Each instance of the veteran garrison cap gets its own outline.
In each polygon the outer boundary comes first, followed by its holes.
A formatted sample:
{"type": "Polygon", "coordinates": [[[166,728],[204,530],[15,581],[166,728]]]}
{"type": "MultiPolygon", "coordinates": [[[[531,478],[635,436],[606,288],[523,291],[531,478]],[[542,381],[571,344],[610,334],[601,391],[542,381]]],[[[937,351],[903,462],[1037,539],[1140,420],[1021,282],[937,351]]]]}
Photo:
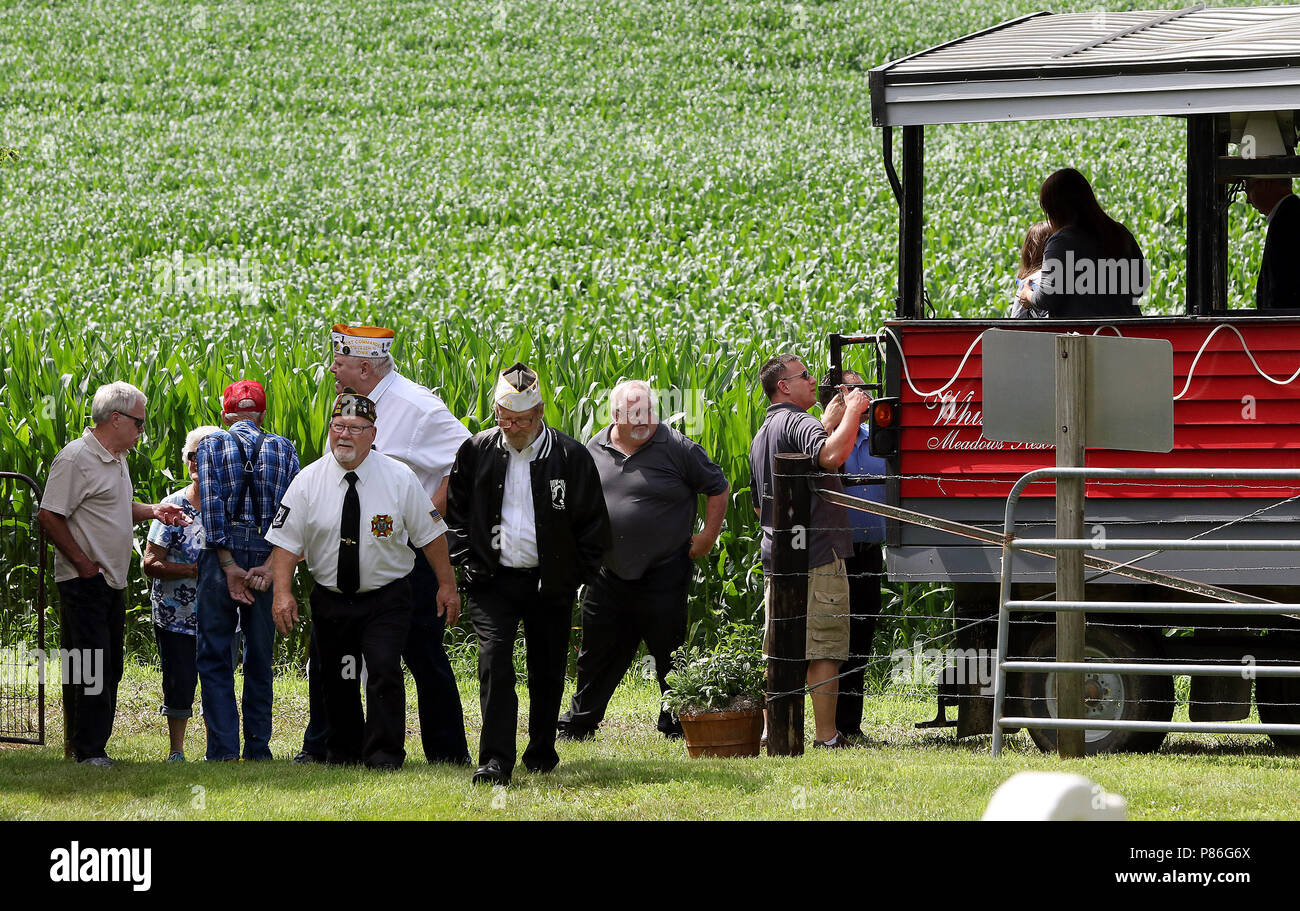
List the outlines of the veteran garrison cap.
{"type": "Polygon", "coordinates": [[[341,394],[336,397],[330,418],[343,417],[355,417],[375,422],[376,407],[374,402],[364,395],[349,392],[341,394]]]}
{"type": "Polygon", "coordinates": [[[510,411],[519,412],[527,411],[542,404],[538,376],[520,361],[501,372],[494,392],[494,403],[510,411]]]}
{"type": "Polygon", "coordinates": [[[363,326],[353,327],[343,324],[337,324],[332,327],[331,335],[333,351],[337,354],[360,357],[382,357],[389,355],[396,335],[392,329],[372,326],[363,326]]]}

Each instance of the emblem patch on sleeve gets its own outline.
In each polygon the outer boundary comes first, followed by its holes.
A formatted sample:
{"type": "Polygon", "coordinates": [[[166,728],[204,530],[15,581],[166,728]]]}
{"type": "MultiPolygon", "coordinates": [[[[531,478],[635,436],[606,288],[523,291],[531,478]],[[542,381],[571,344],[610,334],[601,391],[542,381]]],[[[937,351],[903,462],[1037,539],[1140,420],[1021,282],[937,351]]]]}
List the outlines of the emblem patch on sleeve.
{"type": "Polygon", "coordinates": [[[566,486],[566,480],[562,479],[551,479],[550,484],[551,504],[554,509],[559,510],[565,510],[566,486]]]}
{"type": "Polygon", "coordinates": [[[394,529],[394,524],[391,516],[385,515],[377,515],[372,518],[371,525],[371,530],[373,535],[378,538],[386,538],[390,536],[394,529]]]}
{"type": "Polygon", "coordinates": [[[290,512],[290,508],[281,504],[278,509],[272,523],[272,528],[282,528],[290,512]]]}
{"type": "Polygon", "coordinates": [[[436,523],[442,522],[443,518],[437,508],[433,507],[430,511],[430,516],[432,520],[436,523]]]}

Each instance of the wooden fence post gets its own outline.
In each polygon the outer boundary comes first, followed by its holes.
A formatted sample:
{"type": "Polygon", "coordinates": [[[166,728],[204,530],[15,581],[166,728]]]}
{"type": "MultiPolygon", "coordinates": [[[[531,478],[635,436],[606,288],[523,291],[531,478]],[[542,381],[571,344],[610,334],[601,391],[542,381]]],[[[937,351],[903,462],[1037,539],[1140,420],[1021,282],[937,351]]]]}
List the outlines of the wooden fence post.
{"type": "Polygon", "coordinates": [[[772,576],[768,617],[769,626],[767,675],[768,701],[768,755],[801,755],[804,751],[804,692],[807,676],[806,643],[807,600],[812,492],[809,488],[812,460],[809,455],[784,453],[775,455],[773,463],[773,519],[772,576]]]}

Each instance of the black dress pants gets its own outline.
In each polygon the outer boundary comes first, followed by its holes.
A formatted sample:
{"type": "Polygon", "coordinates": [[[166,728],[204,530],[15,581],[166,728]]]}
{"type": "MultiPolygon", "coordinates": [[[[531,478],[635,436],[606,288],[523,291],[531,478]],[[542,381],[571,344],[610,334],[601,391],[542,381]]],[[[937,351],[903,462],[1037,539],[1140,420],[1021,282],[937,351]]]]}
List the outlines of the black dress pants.
{"type": "Polygon", "coordinates": [[[411,626],[402,656],[415,682],[423,751],[428,761],[467,765],[470,761],[460,696],[455,677],[443,644],[445,618],[438,616],[436,599],[439,588],[437,578],[423,553],[417,551],[414,567],[407,579],[410,583],[413,606],[411,626]]]}
{"type": "Polygon", "coordinates": [[[67,738],[76,761],[104,757],[114,722],[118,688],[123,672],[125,605],[123,592],[109,586],[103,574],[87,579],[75,578],[57,583],[61,601],[65,649],[77,654],[66,663],[70,678],[63,679],[63,694],[70,722],[67,738]]]}
{"type": "MultiPolygon", "coordinates": [[[[417,552],[413,571],[406,577],[411,586],[412,618],[407,642],[402,656],[415,682],[423,751],[427,761],[465,765],[470,761],[461,702],[456,680],[443,644],[445,618],[438,616],[436,599],[439,588],[437,578],[422,552],[417,552]]],[[[313,683],[319,673],[320,659],[314,625],[310,637],[309,667],[309,723],[304,735],[302,750],[308,754],[325,756],[329,725],[322,687],[313,683]]]]}
{"type": "Polygon", "coordinates": [[[347,597],[318,585],[311,592],[311,606],[321,665],[321,677],[329,723],[326,752],[327,762],[349,764],[361,761],[372,767],[400,767],[405,758],[405,689],[400,657],[408,634],[411,617],[410,587],[404,578],[371,592],[347,597]],[[363,662],[367,674],[366,695],[368,714],[364,719],[359,691],[363,662]]]}
{"type": "Polygon", "coordinates": [[[844,561],[849,583],[850,628],[849,659],[842,663],[836,711],[836,729],[847,734],[860,734],[863,708],[863,695],[866,667],[869,663],[874,635],[881,604],[881,587],[883,567],[881,544],[854,542],[854,554],[844,561]]]}
{"type": "Polygon", "coordinates": [[[539,570],[514,570],[501,566],[490,580],[475,584],[467,594],[471,618],[479,640],[478,673],[483,721],[479,749],[480,766],[495,758],[507,774],[515,767],[518,702],[515,691],[516,677],[513,660],[515,640],[521,620],[524,632],[529,699],[528,744],[523,757],[525,766],[534,771],[548,771],[558,763],[555,741],[567,663],[573,594],[563,598],[544,597],[539,593],[539,570]]]}
{"type": "MultiPolygon", "coordinates": [[[[686,554],[649,569],[639,580],[624,580],[603,567],[594,583],[587,588],[582,605],[582,644],[577,663],[577,684],[570,711],[560,718],[560,727],[577,736],[594,731],[602,721],[611,697],[631,665],[643,640],[654,659],[661,693],[667,689],[665,678],[671,667],[671,654],[686,640],[688,620],[687,597],[693,566],[686,554]]],[[[670,712],[660,710],[656,727],[663,733],[676,733],[680,727],[670,712]]]]}

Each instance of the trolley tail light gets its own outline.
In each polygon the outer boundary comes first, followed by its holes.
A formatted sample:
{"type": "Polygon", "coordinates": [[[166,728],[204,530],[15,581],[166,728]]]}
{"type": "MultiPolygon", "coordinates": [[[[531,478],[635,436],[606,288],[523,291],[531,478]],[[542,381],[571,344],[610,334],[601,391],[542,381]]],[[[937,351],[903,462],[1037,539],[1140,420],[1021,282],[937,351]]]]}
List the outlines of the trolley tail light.
{"type": "Polygon", "coordinates": [[[892,458],[898,455],[899,447],[899,399],[895,397],[875,399],[871,404],[869,425],[870,437],[869,451],[872,456],[884,458],[892,458]]]}

